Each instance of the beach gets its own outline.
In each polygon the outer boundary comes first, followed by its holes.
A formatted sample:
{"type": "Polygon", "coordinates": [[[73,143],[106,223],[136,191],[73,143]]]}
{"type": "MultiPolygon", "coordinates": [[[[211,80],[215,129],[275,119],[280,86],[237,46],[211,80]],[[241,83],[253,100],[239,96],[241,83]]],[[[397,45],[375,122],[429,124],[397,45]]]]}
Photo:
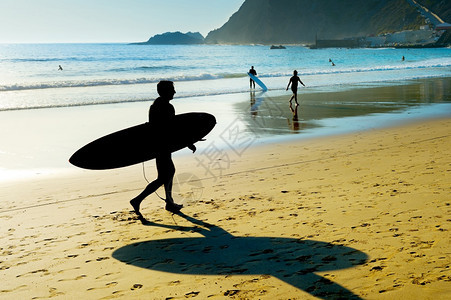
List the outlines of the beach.
{"type": "MultiPolygon", "coordinates": [[[[175,158],[180,185],[174,187],[179,201],[185,205],[182,215],[172,215],[163,209],[163,202],[153,195],[143,202],[142,211],[147,221],[143,223],[135,217],[128,202],[146,185],[140,166],[101,172],[83,172],[31,181],[2,183],[1,235],[0,262],[2,284],[0,299],[84,298],[89,299],[129,298],[176,299],[194,298],[203,299],[294,299],[335,298],[392,299],[409,298],[426,299],[450,297],[450,178],[451,118],[418,121],[399,126],[312,139],[295,140],[252,147],[241,153],[222,152],[216,168],[206,169],[201,166],[202,155],[196,159],[175,158]]],[[[147,177],[152,178],[156,174],[148,170],[147,177]]]]}
{"type": "Polygon", "coordinates": [[[122,44],[0,44],[0,140],[0,299],[115,299],[419,299],[450,298],[450,202],[451,162],[449,156],[451,128],[451,53],[449,49],[331,49],[313,50],[295,45],[277,53],[261,45],[237,46],[133,46],[122,44]],[[189,112],[206,112],[215,116],[217,124],[204,141],[198,141],[196,154],[185,148],[172,155],[176,168],[173,191],[175,201],[184,205],[181,214],[173,215],[164,209],[162,188],[142,202],[141,209],[145,219],[138,219],[129,203],[157,175],[154,160],[118,169],[98,171],[79,169],[67,161],[77,149],[104,135],[148,121],[148,109],[157,96],[155,83],[165,79],[174,80],[177,93],[172,101],[177,114],[189,112]],[[299,109],[289,109],[288,101],[292,92],[284,90],[295,67],[306,86],[299,90],[299,109]],[[246,72],[254,64],[260,77],[269,90],[250,89],[246,72]],[[337,64],[330,67],[329,57],[337,64]]]}

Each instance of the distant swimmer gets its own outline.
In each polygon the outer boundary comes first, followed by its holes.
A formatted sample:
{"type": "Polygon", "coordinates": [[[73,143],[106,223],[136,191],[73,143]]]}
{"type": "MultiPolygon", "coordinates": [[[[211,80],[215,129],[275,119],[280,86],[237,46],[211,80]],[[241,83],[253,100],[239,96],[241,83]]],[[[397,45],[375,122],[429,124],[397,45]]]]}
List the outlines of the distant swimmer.
{"type": "Polygon", "coordinates": [[[61,65],[60,64],[58,70],[62,71],[63,69],[61,65]]]}
{"type": "Polygon", "coordinates": [[[295,101],[297,107],[299,105],[297,99],[297,94],[298,82],[300,82],[305,88],[305,85],[300,79],[297,75],[298,74],[297,70],[294,70],[293,72],[293,76],[291,77],[287,86],[286,91],[290,86],[291,83],[291,89],[293,93],[289,101],[291,107],[292,102],[293,98],[295,101]]]}
{"type": "Polygon", "coordinates": [[[329,62],[330,62],[332,66],[335,66],[334,62],[329,58],[329,62]]]}
{"type": "MultiPolygon", "coordinates": [[[[254,70],[254,66],[251,66],[251,70],[250,68],[249,73],[255,76],[257,76],[257,73],[255,69],[254,70]]],[[[250,88],[252,88],[252,86],[255,90],[255,82],[251,77],[250,80],[250,88]]]]}
{"type": "Polygon", "coordinates": [[[403,55],[402,57],[402,61],[405,61],[405,57],[403,55]]]}

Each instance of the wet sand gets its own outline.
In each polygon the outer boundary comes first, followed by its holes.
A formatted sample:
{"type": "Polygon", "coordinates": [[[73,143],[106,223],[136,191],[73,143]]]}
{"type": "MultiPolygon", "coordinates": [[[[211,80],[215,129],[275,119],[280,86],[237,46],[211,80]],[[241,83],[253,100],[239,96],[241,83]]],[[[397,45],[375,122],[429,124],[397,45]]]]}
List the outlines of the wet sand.
{"type": "MultiPolygon", "coordinates": [[[[451,77],[405,81],[324,87],[320,88],[309,87],[298,90],[300,106],[295,119],[287,104],[292,91],[271,91],[263,93],[258,89],[249,93],[244,93],[182,98],[177,96],[172,102],[175,107],[177,114],[196,111],[210,113],[217,117],[217,125],[207,137],[207,144],[214,141],[216,147],[224,149],[247,147],[246,139],[250,141],[252,145],[278,142],[282,139],[297,139],[348,133],[396,125],[403,122],[434,117],[447,116],[451,114],[451,77]],[[232,131],[239,133],[239,140],[232,136],[233,141],[224,137],[232,131]]],[[[25,176],[34,177],[38,174],[57,174],[63,171],[73,171],[74,167],[67,162],[76,149],[101,136],[148,121],[148,109],[152,101],[127,103],[41,109],[6,111],[0,111],[0,182],[25,176]]],[[[184,88],[176,83],[176,88],[184,88]]]]}
{"type": "MultiPolygon", "coordinates": [[[[451,163],[449,152],[451,145],[451,118],[417,122],[402,126],[322,138],[292,141],[226,152],[208,143],[189,159],[175,156],[178,182],[174,188],[176,200],[184,204],[183,215],[173,215],[163,210],[163,202],[154,195],[143,201],[142,212],[148,221],[142,222],[135,217],[128,202],[146,185],[140,165],[117,170],[93,172],[79,170],[70,175],[31,181],[2,182],[1,186],[0,235],[0,298],[41,299],[50,297],[100,299],[119,298],[194,299],[288,299],[331,298],[398,299],[402,298],[443,299],[451,297],[450,240],[451,163]]],[[[151,180],[155,175],[153,161],[146,164],[146,176],[151,180]]]]}

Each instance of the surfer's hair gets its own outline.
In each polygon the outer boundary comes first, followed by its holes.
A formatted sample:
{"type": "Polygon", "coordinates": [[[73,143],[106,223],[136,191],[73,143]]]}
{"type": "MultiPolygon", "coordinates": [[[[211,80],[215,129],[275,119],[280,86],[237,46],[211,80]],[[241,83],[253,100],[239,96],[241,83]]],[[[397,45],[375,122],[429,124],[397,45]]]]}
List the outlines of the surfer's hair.
{"type": "Polygon", "coordinates": [[[160,81],[157,85],[157,91],[160,96],[166,93],[164,92],[167,91],[169,89],[173,89],[174,87],[174,83],[171,81],[160,81]]]}

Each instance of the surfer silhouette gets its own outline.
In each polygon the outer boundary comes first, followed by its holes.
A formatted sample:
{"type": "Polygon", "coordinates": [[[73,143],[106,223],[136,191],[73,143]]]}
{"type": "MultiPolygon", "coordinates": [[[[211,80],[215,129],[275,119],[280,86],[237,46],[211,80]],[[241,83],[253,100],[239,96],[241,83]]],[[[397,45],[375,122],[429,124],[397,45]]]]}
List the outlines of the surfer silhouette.
{"type": "Polygon", "coordinates": [[[293,98],[295,101],[297,107],[299,105],[297,99],[297,94],[298,82],[300,82],[305,88],[305,85],[300,79],[297,75],[298,74],[297,70],[294,70],[293,72],[293,76],[291,77],[287,86],[286,91],[290,86],[291,83],[291,89],[293,93],[289,101],[291,107],[292,102],[293,98]]]}
{"type": "MultiPolygon", "coordinates": [[[[257,76],[257,73],[255,69],[254,70],[254,66],[251,66],[251,70],[250,68],[249,73],[255,76],[257,76]]],[[[252,88],[252,86],[255,90],[255,82],[251,77],[250,80],[250,88],[252,88]]]]}
{"type": "MultiPolygon", "coordinates": [[[[158,138],[158,142],[161,146],[159,152],[156,157],[156,166],[158,174],[157,178],[153,181],[137,196],[130,201],[135,212],[139,217],[143,217],[140,211],[140,205],[143,200],[163,185],[165,190],[166,198],[165,200],[166,204],[165,209],[173,213],[178,213],[184,205],[176,204],[172,197],[172,191],[173,179],[175,172],[175,167],[172,159],[171,152],[168,148],[168,143],[171,137],[169,130],[172,126],[175,115],[175,110],[172,104],[169,103],[173,98],[176,92],[172,81],[160,81],[157,86],[157,91],[160,97],[157,98],[150,107],[149,112],[149,125],[159,128],[158,138]]],[[[196,148],[193,144],[187,147],[195,152],[196,148]]]]}

